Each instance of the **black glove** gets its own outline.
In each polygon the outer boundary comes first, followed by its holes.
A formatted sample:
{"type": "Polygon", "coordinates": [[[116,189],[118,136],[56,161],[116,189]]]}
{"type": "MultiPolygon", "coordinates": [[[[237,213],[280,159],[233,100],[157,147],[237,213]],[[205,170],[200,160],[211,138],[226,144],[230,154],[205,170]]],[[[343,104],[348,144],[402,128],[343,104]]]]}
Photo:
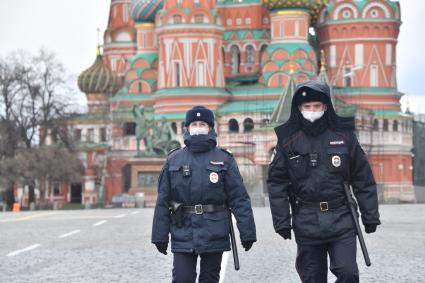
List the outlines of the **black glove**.
{"type": "Polygon", "coordinates": [[[250,250],[254,242],[255,241],[242,241],[242,246],[244,247],[245,251],[246,251],[250,250]]]}
{"type": "Polygon", "coordinates": [[[367,234],[374,233],[376,231],[377,227],[377,225],[375,224],[365,224],[365,231],[367,234]]]}
{"type": "Polygon", "coordinates": [[[161,253],[165,255],[167,255],[167,252],[168,242],[163,242],[165,243],[154,243],[156,246],[157,250],[161,253]]]}
{"type": "Polygon", "coordinates": [[[286,228],[284,229],[283,229],[279,231],[278,230],[278,234],[284,238],[285,240],[287,239],[291,239],[291,230],[290,228],[286,228]]]}

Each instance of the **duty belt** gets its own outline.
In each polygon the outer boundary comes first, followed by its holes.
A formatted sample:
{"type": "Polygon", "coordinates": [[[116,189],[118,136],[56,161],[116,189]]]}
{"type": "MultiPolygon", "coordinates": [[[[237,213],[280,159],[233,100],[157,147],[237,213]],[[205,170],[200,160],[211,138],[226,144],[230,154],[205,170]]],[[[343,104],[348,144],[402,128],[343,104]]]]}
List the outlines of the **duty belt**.
{"type": "Polygon", "coordinates": [[[188,206],[184,206],[182,207],[183,213],[188,213],[199,214],[215,212],[223,211],[227,209],[227,206],[224,204],[220,205],[210,204],[205,205],[199,204],[200,205],[188,206]]]}
{"type": "Polygon", "coordinates": [[[335,200],[318,202],[309,202],[301,200],[302,199],[297,198],[296,201],[297,206],[299,207],[314,208],[318,208],[323,212],[334,209],[338,208],[346,204],[346,202],[345,198],[340,198],[335,200]]]}

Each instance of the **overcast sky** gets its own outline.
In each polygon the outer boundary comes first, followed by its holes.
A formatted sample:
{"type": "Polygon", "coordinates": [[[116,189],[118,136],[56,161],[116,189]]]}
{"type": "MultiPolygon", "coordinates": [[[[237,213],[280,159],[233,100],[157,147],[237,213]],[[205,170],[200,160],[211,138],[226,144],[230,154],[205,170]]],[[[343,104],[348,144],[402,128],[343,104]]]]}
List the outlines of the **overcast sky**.
{"type": "MultiPolygon", "coordinates": [[[[97,28],[101,28],[101,35],[106,28],[111,0],[0,0],[0,56],[4,56],[15,49],[24,49],[35,53],[41,47],[46,47],[55,52],[70,74],[77,75],[92,64],[95,58],[97,41],[97,28]]],[[[397,54],[398,76],[398,87],[400,91],[411,96],[411,107],[413,111],[425,112],[425,39],[422,21],[425,14],[425,0],[400,0],[402,17],[397,54]],[[424,96],[418,99],[423,102],[420,108],[415,96],[424,96]]]]}

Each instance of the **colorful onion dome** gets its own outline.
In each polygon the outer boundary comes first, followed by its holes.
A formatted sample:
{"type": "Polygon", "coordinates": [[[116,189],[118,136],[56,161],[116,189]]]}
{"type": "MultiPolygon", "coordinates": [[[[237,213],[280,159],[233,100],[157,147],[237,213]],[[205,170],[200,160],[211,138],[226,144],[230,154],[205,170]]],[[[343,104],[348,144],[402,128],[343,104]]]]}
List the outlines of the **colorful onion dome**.
{"type": "Polygon", "coordinates": [[[161,10],[164,4],[164,0],[133,0],[131,6],[131,14],[133,19],[137,22],[154,22],[155,16],[158,11],[161,10]]]}
{"type": "Polygon", "coordinates": [[[103,61],[103,57],[98,50],[97,57],[93,65],[86,70],[82,72],[78,78],[78,85],[81,91],[87,94],[102,94],[115,93],[120,86],[120,80],[117,75],[106,66],[103,61]]]}

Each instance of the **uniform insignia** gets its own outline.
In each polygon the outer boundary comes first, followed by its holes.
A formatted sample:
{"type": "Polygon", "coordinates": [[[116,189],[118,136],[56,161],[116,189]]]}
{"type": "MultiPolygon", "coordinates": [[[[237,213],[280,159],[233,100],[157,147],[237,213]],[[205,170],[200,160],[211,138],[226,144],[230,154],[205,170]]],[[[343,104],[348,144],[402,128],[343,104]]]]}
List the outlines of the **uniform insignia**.
{"type": "Polygon", "coordinates": [[[335,167],[340,167],[341,165],[341,160],[340,156],[336,155],[332,157],[332,165],[335,167]]]}
{"type": "Polygon", "coordinates": [[[339,140],[335,141],[330,141],[330,145],[344,145],[345,144],[343,140],[339,140]]]}
{"type": "Polygon", "coordinates": [[[222,161],[210,161],[210,164],[215,165],[219,165],[224,166],[224,162],[222,161]]]}
{"type": "Polygon", "coordinates": [[[304,90],[302,93],[302,96],[306,96],[307,94],[304,90]]]}
{"type": "Polygon", "coordinates": [[[201,115],[201,113],[199,111],[197,114],[197,117],[200,117],[201,115]]]}
{"type": "Polygon", "coordinates": [[[210,182],[215,184],[216,183],[218,182],[219,178],[218,174],[215,172],[211,172],[209,176],[210,182]]]}

